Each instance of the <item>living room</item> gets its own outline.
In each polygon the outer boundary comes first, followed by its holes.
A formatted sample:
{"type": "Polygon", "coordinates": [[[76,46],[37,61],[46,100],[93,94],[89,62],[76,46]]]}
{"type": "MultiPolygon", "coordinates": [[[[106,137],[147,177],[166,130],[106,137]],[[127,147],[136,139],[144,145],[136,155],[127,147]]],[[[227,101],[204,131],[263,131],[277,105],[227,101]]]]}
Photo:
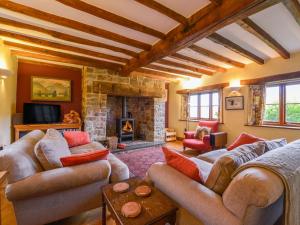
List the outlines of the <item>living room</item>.
{"type": "Polygon", "coordinates": [[[46,0],[42,1],[6,0],[0,2],[0,162],[1,204],[0,225],[40,225],[44,224],[75,225],[91,224],[108,225],[118,224],[223,225],[300,225],[300,201],[299,197],[300,171],[300,4],[298,0],[196,0],[184,1],[154,0],[124,0],[124,2],[103,0],[46,0]]]}

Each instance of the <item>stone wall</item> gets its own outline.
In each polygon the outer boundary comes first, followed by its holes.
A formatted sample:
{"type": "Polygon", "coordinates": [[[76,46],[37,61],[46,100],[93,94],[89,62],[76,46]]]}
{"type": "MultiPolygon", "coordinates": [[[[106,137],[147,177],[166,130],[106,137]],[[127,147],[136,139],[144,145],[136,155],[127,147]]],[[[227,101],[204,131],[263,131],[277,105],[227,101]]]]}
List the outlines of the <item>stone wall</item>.
{"type": "Polygon", "coordinates": [[[83,112],[82,112],[85,130],[89,132],[92,140],[98,141],[105,140],[107,136],[115,132],[115,117],[121,117],[121,106],[122,108],[121,98],[114,98],[110,96],[128,96],[128,111],[132,113],[133,117],[136,118],[136,125],[138,129],[138,133],[136,135],[146,140],[156,141],[160,141],[164,139],[165,113],[165,83],[160,80],[156,80],[141,76],[122,77],[115,73],[108,70],[88,67],[84,69],[83,78],[83,85],[82,89],[83,97],[83,112]]]}

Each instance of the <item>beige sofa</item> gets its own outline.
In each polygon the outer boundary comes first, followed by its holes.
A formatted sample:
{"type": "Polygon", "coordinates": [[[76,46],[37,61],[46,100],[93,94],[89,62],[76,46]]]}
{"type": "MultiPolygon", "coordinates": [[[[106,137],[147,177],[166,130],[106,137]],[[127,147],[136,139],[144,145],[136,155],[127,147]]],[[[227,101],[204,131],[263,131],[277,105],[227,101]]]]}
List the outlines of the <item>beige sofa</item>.
{"type": "MultiPolygon", "coordinates": [[[[30,133],[11,145],[6,149],[0,152],[0,170],[6,170],[9,172],[8,179],[8,184],[6,188],[6,196],[13,204],[18,224],[21,225],[39,225],[52,222],[61,219],[95,208],[99,207],[101,203],[101,187],[107,184],[111,181],[119,181],[129,178],[129,171],[127,166],[113,155],[109,155],[108,160],[102,160],[70,167],[67,167],[44,171],[38,161],[34,154],[34,146],[45,134],[41,131],[36,130],[30,133]]],[[[104,148],[101,144],[95,142],[90,144],[70,149],[73,154],[104,148]]]]}
{"type": "MultiPolygon", "coordinates": [[[[237,175],[231,182],[225,191],[222,196],[214,192],[205,186],[191,179],[169,166],[163,163],[156,163],[149,168],[147,176],[153,182],[155,186],[165,193],[177,203],[179,207],[177,218],[177,225],[273,225],[280,220],[283,210],[283,192],[284,188],[282,182],[278,176],[264,169],[258,168],[250,168],[237,175]]],[[[200,167],[205,170],[209,170],[213,162],[212,158],[216,158],[226,152],[226,150],[220,150],[209,153],[209,160],[204,157],[200,157],[200,167]]]]}

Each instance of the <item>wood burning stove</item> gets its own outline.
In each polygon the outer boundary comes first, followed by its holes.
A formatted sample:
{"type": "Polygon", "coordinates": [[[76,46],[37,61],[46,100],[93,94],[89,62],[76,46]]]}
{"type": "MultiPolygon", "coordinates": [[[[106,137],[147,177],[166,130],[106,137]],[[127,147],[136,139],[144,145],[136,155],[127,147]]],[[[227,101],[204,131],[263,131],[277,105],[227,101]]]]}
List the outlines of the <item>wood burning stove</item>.
{"type": "Polygon", "coordinates": [[[126,97],[122,97],[122,118],[117,119],[116,128],[117,133],[119,142],[126,141],[132,141],[134,140],[135,124],[135,119],[132,118],[131,113],[128,113],[127,110],[127,104],[126,97]]]}

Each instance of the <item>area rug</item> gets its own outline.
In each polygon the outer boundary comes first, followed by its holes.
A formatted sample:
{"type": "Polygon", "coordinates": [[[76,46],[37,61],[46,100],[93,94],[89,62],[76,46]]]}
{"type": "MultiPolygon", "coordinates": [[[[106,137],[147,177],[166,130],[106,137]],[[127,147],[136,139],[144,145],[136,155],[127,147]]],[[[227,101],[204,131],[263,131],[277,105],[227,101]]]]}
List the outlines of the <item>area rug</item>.
{"type": "Polygon", "coordinates": [[[161,147],[150,147],[146,148],[130,151],[115,153],[116,157],[117,157],[127,165],[130,171],[131,175],[132,176],[136,176],[142,178],[144,178],[148,169],[149,169],[151,165],[157,162],[163,162],[165,161],[163,153],[161,149],[161,147]]]}

